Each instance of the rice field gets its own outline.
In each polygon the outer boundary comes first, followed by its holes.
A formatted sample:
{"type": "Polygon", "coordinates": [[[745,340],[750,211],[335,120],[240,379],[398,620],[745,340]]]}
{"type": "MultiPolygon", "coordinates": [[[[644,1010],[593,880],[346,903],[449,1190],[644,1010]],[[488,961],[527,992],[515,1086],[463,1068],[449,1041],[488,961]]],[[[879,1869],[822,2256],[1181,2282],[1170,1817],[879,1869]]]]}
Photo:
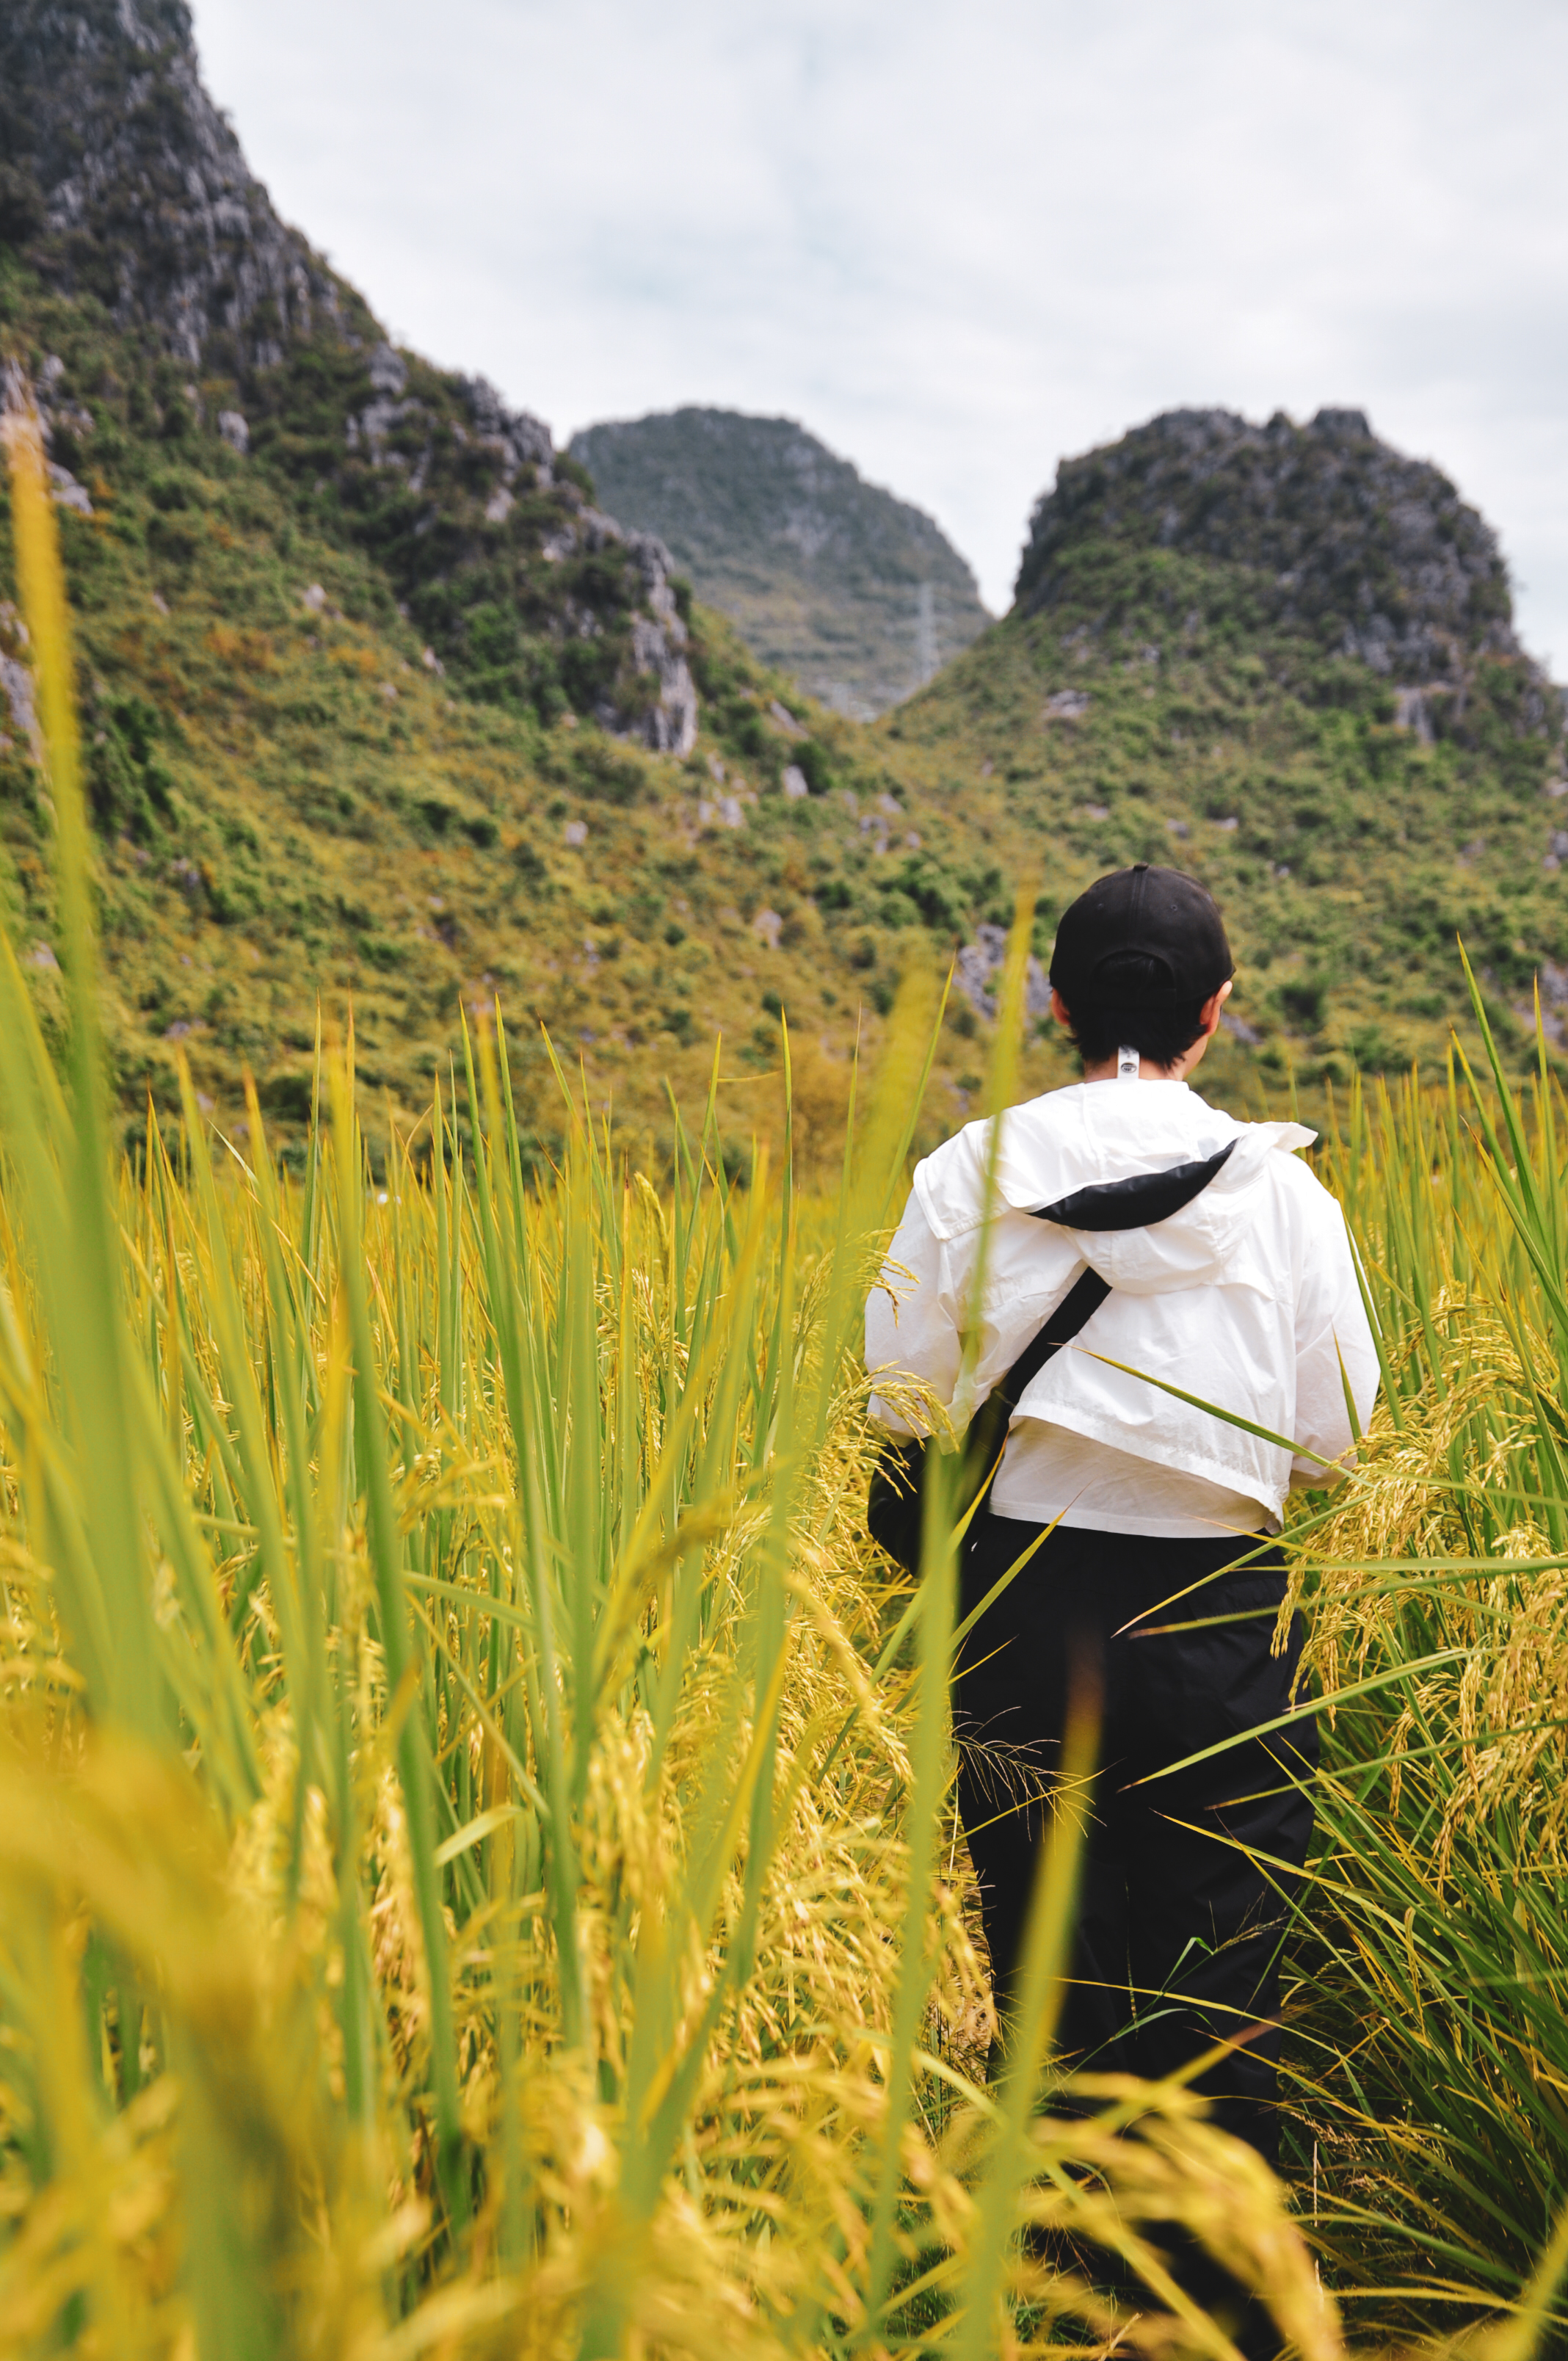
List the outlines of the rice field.
{"type": "MultiPolygon", "coordinates": [[[[357,1127],[352,1034],[322,1049],[317,1117],[302,1176],[280,1175],[253,1096],[244,1141],[216,1138],[197,1112],[116,1162],[104,1090],[88,839],[76,772],[64,598],[34,448],[12,445],[16,535],[50,755],[71,1038],[51,1056],[10,948],[0,946],[0,2353],[277,2361],[282,2356],[1039,2355],[1233,2350],[1166,2269],[1162,2226],[1180,2223],[1263,2296],[1301,2355],[1467,2339],[1497,2361],[1562,2348],[1568,2237],[1568,1899],[1563,1748],[1568,1719],[1568,1246],[1556,1082],[1455,1072],[1449,1094],[1354,1095],[1321,1153],[1361,1243],[1388,1378],[1354,1484],[1307,1502],[1291,1530],[1328,1745],[1314,1883],[1292,1943],[1288,2188],[1210,2125],[1182,2086],[1101,2082],[1055,2112],[1049,2035],[1070,1918],[1078,1788],[1065,1791],[1041,1867],[1014,2064],[989,2081],[990,1993],[970,1932],[946,1705],[955,1591],[951,1504],[935,1496],[917,1590],[869,1546],[860,1310],[903,1184],[939,986],[909,976],[832,1197],[796,1193],[789,1153],[733,1180],[708,1126],[679,1137],[669,1174],[641,1173],[578,1113],[548,1186],[525,1179],[501,1031],[483,1034],[374,1182],[357,1127]]],[[[1011,1097],[1027,930],[1019,929],[997,1040],[992,1104],[1011,1097]]]]}

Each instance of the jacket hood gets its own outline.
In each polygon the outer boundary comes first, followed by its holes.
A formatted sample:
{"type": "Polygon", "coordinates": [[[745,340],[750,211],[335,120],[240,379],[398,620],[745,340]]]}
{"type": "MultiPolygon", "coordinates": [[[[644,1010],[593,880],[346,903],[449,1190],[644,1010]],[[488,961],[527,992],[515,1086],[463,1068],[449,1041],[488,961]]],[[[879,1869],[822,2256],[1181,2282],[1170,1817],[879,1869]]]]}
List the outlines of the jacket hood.
{"type": "MultiPolygon", "coordinates": [[[[1274,1274],[1250,1268],[1256,1251],[1258,1191],[1271,1189],[1277,1170],[1270,1160],[1310,1145],[1318,1135],[1295,1123],[1245,1124],[1207,1104],[1183,1082],[1106,1082],[1055,1091],[1004,1113],[995,1181],[995,1211],[1031,1215],[1077,1191],[1231,1152],[1213,1179],[1188,1205],[1162,1221],[1126,1230],[1052,1229],[1116,1290],[1146,1295],[1215,1282],[1272,1288],[1274,1274]]],[[[922,1165],[914,1182],[927,1221],[938,1238],[954,1239],[982,1223],[992,1124],[987,1120],[970,1125],[922,1165]]]]}

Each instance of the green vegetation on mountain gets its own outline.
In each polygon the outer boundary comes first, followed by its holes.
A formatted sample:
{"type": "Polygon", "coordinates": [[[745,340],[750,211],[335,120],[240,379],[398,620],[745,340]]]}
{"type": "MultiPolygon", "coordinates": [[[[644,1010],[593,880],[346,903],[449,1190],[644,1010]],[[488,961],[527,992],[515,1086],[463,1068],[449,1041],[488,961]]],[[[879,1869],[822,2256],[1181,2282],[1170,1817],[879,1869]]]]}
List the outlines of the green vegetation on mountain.
{"type": "Polygon", "coordinates": [[[989,620],[970,568],[926,513],[861,478],[856,468],[793,421],[689,406],[674,412],[592,426],[573,437],[570,455],[587,467],[607,505],[623,522],[660,536],[700,598],[728,615],[755,654],[826,704],[857,719],[870,719],[904,697],[981,632],[989,620]]]}
{"type": "MultiPolygon", "coordinates": [[[[777,1008],[787,1000],[802,1030],[807,1100],[837,1120],[859,1004],[886,1005],[891,970],[837,884],[861,840],[837,782],[868,782],[839,723],[809,736],[717,620],[697,611],[687,650],[703,697],[701,748],[685,759],[487,692],[457,693],[424,662],[422,634],[400,618],[383,573],[353,541],[302,518],[291,487],[258,453],[242,458],[194,413],[173,441],[135,431],[124,353],[83,303],[32,297],[33,355],[61,359],[54,390],[92,406],[90,514],[60,511],[75,610],[105,939],[116,994],[109,1028],[116,1081],[134,1119],[147,1091],[172,1104],[179,1049],[221,1116],[239,1114],[243,1069],[258,1073],[268,1110],[297,1126],[308,1112],[317,1002],[339,1023],[353,997],[364,1083],[397,1113],[413,1107],[458,1040],[460,1016],[499,1000],[526,1034],[537,1016],[629,1120],[666,1123],[663,1078],[699,1097],[720,1028],[749,1067],[777,1064],[777,1008]],[[826,793],[791,800],[781,781],[804,765],[826,793]]],[[[14,921],[47,1011],[57,990],[47,795],[15,714],[0,748],[0,828],[14,921]]],[[[968,924],[971,891],[933,864],[925,892],[949,935],[968,924]]],[[[541,1049],[522,1052],[531,1108],[548,1133],[561,1118],[541,1049]]],[[[17,683],[26,655],[15,608],[0,612],[0,647],[17,683]]],[[[739,1142],[749,1137],[755,1081],[726,1105],[739,1142]]],[[[15,325],[20,311],[14,272],[0,295],[15,325]]],[[[10,570],[5,516],[0,513],[0,565],[10,570]]]]}

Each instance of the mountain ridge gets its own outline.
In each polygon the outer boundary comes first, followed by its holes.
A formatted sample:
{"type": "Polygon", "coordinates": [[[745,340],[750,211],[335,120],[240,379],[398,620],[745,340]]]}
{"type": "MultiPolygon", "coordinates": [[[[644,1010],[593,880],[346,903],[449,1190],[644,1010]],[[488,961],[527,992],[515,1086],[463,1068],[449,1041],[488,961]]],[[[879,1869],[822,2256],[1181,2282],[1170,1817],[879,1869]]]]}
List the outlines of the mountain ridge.
{"type": "Polygon", "coordinates": [[[1287,629],[1307,630],[1329,651],[1359,658],[1375,672],[1424,685],[1456,685],[1467,655],[1523,656],[1512,626],[1511,594],[1496,533],[1432,463],[1408,458],[1375,436],[1361,411],[1324,408],[1302,427],[1279,411],[1261,428],[1223,409],[1165,412],[1111,445],[1060,463],[1054,487],[1036,502],[1015,588],[1015,603],[1028,613],[1052,605],[1065,556],[1097,534],[1113,533],[1124,545],[1194,552],[1254,568],[1269,593],[1272,617],[1287,629]]]}
{"type": "Polygon", "coordinates": [[[600,511],[539,419],[509,410],[492,386],[395,350],[368,306],[277,213],[202,82],[184,0],[21,0],[0,38],[0,203],[39,278],[63,294],[95,298],[120,334],[148,339],[162,359],[149,388],[157,431],[173,442],[199,412],[294,477],[302,511],[351,532],[375,556],[435,655],[489,699],[554,713],[578,708],[613,733],[686,752],[695,732],[695,695],[666,554],[650,535],[629,534],[600,511]]]}
{"type": "Polygon", "coordinates": [[[1231,1015],[1255,1073],[1311,1087],[1413,1061],[1440,1075],[1447,1028],[1470,1027],[1454,945],[1462,938],[1476,960],[1497,1034],[1522,1060],[1533,1051],[1533,982],[1541,979],[1549,1055],[1563,1049],[1568,1001],[1563,694],[1519,642],[1497,536],[1438,469],[1380,443],[1358,411],[1255,426],[1228,412],[1165,413],[1100,450],[1065,460],[1037,504],[1011,614],[889,722],[910,781],[941,779],[1048,879],[1036,933],[1042,950],[1064,900],[1098,873],[1129,860],[1170,860],[1203,877],[1223,899],[1242,966],[1231,1015]]]}
{"type": "Polygon", "coordinates": [[[609,506],[664,542],[700,598],[726,613],[759,658],[850,718],[870,720],[910,693],[990,623],[970,569],[927,512],[875,485],[795,421],[688,404],[681,410],[578,430],[569,452],[588,467],[609,506]]]}

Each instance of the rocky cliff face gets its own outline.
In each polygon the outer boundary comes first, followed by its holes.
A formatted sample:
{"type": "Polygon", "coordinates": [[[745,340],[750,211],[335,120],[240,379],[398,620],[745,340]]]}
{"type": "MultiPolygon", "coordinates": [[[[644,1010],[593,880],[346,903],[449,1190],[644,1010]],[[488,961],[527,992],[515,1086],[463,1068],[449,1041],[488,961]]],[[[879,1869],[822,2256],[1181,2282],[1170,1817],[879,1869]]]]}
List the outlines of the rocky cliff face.
{"type": "Polygon", "coordinates": [[[100,297],[122,326],[148,324],[190,368],[278,365],[292,339],[327,320],[346,330],[345,291],[301,236],[280,222],[262,186],[250,172],[235,135],[203,90],[181,0],[78,0],[74,6],[20,0],[0,31],[1,226],[21,236],[56,282],[100,297]]]}
{"type": "MultiPolygon", "coordinates": [[[[119,365],[139,370],[158,430],[175,438],[192,418],[216,423],[233,447],[292,481],[312,523],[345,530],[380,559],[404,608],[429,635],[433,655],[475,695],[556,715],[566,707],[657,748],[686,752],[696,735],[696,700],[667,554],[652,535],[629,533],[592,506],[578,471],[560,467],[548,429],[535,417],[509,411],[488,383],[439,371],[391,348],[368,307],[278,215],[203,84],[182,0],[18,0],[0,24],[0,243],[19,250],[45,285],[96,306],[125,340],[119,365]]],[[[64,466],[92,430],[91,403],[51,382],[48,354],[26,354],[52,434],[62,401],[71,412],[64,466]]]]}
{"type": "Polygon", "coordinates": [[[1249,570],[1268,621],[1309,633],[1323,649],[1359,659],[1379,673],[1409,685],[1459,684],[1480,653],[1518,657],[1507,572],[1493,532],[1435,467],[1400,455],[1376,436],[1360,411],[1324,409],[1304,427],[1278,413],[1261,428],[1224,410],[1165,412],[1115,444],[1060,464],[1055,488],[1037,501],[1016,586],[1017,603],[1025,613],[1055,605],[1071,578],[1073,557],[1097,541],[1205,557],[1249,570]]]}

